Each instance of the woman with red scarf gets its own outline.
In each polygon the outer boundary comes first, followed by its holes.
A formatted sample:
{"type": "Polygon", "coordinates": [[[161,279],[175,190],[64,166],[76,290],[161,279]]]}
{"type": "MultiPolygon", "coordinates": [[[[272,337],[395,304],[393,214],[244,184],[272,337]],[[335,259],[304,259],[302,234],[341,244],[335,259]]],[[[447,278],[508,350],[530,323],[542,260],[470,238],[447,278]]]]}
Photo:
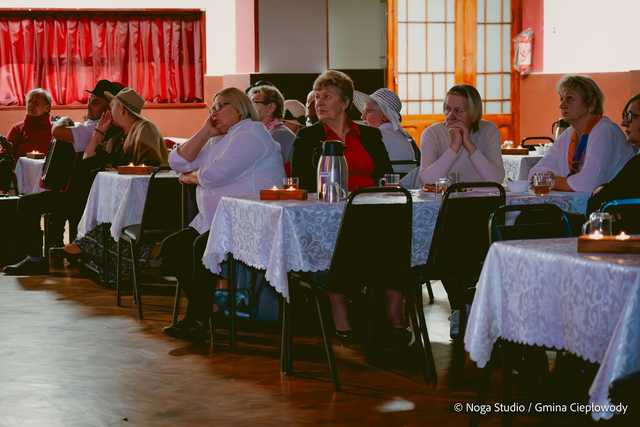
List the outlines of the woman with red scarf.
{"type": "Polygon", "coordinates": [[[24,120],[14,125],[8,133],[7,138],[13,145],[13,152],[16,159],[32,151],[36,151],[47,154],[52,136],[51,133],[51,122],[50,118],[51,102],[51,95],[46,90],[39,88],[31,90],[26,96],[26,108],[27,114],[24,120]]]}
{"type": "Polygon", "coordinates": [[[624,135],[620,128],[608,118],[603,115],[603,94],[595,82],[589,76],[569,75],[562,78],[556,87],[560,98],[560,108],[562,116],[571,126],[559,136],[548,153],[529,171],[529,179],[537,172],[551,172],[555,175],[553,189],[561,191],[575,191],[591,193],[597,187],[611,180],[634,154],[632,146],[626,143],[624,135]]]}

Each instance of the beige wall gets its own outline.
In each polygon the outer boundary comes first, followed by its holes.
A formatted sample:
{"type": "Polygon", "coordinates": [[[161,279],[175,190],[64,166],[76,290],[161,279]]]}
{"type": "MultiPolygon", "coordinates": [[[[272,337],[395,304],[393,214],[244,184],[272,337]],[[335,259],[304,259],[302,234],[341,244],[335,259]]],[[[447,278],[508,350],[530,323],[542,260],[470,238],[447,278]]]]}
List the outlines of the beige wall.
{"type": "Polygon", "coordinates": [[[378,0],[328,0],[328,26],[329,64],[330,68],[345,69],[378,69],[386,67],[386,2],[378,0]]]}
{"type": "MultiPolygon", "coordinates": [[[[532,136],[551,136],[551,124],[559,118],[558,96],[554,87],[563,74],[534,74],[521,79],[521,137],[532,136]]],[[[615,122],[620,123],[622,109],[630,97],[640,92],[640,71],[628,71],[626,72],[600,73],[592,73],[588,74],[595,80],[605,95],[605,114],[615,122]]]]}

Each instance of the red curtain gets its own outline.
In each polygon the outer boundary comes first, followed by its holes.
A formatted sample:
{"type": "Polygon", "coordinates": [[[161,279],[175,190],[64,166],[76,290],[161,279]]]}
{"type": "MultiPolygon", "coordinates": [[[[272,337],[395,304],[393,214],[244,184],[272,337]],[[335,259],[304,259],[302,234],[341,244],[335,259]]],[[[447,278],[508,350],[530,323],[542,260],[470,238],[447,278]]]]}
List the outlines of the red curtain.
{"type": "Polygon", "coordinates": [[[50,91],[55,105],[86,103],[88,98],[87,89],[92,89],[99,79],[109,79],[133,88],[150,103],[190,103],[203,101],[203,49],[199,13],[175,14],[147,13],[139,15],[106,12],[77,14],[53,12],[18,16],[0,14],[0,106],[25,105],[25,95],[31,88],[40,87],[50,91]]]}

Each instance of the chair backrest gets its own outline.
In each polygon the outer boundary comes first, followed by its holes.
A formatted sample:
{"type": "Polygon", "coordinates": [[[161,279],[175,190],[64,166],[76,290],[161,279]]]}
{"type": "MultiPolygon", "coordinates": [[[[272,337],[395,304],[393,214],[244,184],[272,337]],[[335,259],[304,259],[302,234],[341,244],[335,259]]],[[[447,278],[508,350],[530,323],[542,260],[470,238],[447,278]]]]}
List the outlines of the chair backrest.
{"type": "Polygon", "coordinates": [[[524,137],[521,141],[521,147],[530,149],[528,151],[533,151],[536,146],[545,144],[546,143],[554,143],[554,139],[550,137],[546,136],[533,136],[529,137],[524,137]]]}
{"type": "Polygon", "coordinates": [[[407,173],[416,168],[419,164],[419,162],[415,160],[393,160],[395,161],[390,161],[390,163],[394,172],[400,174],[401,178],[407,175],[407,173]],[[410,168],[395,168],[395,166],[413,166],[410,168]],[[407,169],[406,173],[398,170],[400,169],[407,169]]]}
{"type": "Polygon", "coordinates": [[[442,204],[440,208],[429,252],[425,273],[427,279],[436,280],[449,279],[469,283],[475,283],[480,273],[490,243],[487,234],[487,225],[490,215],[499,207],[506,203],[505,189],[499,184],[491,182],[477,182],[475,183],[458,183],[449,187],[443,196],[442,204]],[[494,189],[495,191],[485,193],[477,192],[466,194],[461,191],[479,188],[494,189]]]}
{"type": "Polygon", "coordinates": [[[568,218],[564,211],[557,206],[552,204],[526,204],[520,205],[500,206],[490,217],[488,225],[490,242],[505,240],[550,238],[571,236],[571,227],[568,218]],[[514,222],[510,223],[508,216],[509,212],[519,213],[516,217],[514,222]]]}
{"type": "Polygon", "coordinates": [[[165,177],[159,176],[159,172],[170,170],[168,166],[164,166],[155,168],[150,178],[147,194],[145,201],[141,226],[141,239],[143,239],[144,233],[152,231],[156,232],[160,231],[167,232],[177,231],[180,227],[181,221],[181,189],[177,177],[165,177]]]}
{"type": "Polygon", "coordinates": [[[640,198],[627,198],[625,199],[617,199],[608,201],[602,204],[599,210],[602,212],[607,212],[612,213],[615,217],[616,221],[614,222],[615,232],[625,231],[626,233],[635,234],[640,234],[640,198]]]}
{"type": "Polygon", "coordinates": [[[358,292],[363,284],[370,286],[382,286],[390,284],[409,284],[411,276],[412,199],[409,191],[399,187],[371,187],[354,191],[347,200],[329,270],[329,287],[344,292],[358,292]]]}
{"type": "Polygon", "coordinates": [[[54,139],[51,143],[43,166],[42,175],[40,181],[40,185],[42,188],[54,191],[66,191],[70,184],[75,166],[78,157],[75,152],[73,144],[63,141],[59,141],[54,139]]]}

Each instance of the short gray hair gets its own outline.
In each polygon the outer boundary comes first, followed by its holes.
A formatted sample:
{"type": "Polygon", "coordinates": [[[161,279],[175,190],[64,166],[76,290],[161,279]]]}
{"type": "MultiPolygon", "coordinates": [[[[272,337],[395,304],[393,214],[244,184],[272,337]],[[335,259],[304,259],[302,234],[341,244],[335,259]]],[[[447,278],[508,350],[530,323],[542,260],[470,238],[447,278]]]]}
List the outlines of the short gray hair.
{"type": "Polygon", "coordinates": [[[265,98],[264,102],[270,103],[274,103],[276,106],[273,115],[276,118],[284,118],[284,98],[281,92],[276,87],[267,85],[260,85],[262,86],[253,87],[249,92],[249,96],[259,93],[263,94],[265,98]]]}
{"type": "Polygon", "coordinates": [[[27,93],[25,99],[28,99],[34,95],[40,95],[45,101],[50,107],[52,103],[52,98],[50,93],[46,90],[42,88],[34,88],[27,93]]]}

